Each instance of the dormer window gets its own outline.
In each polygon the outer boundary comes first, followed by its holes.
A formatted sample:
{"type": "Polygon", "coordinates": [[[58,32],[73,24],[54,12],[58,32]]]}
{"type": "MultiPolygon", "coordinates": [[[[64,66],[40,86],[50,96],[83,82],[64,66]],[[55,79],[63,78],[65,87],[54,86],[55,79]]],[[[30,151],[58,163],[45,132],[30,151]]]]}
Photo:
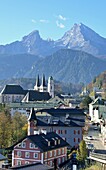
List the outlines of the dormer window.
{"type": "Polygon", "coordinates": [[[30,148],[34,148],[34,144],[32,143],[30,143],[30,148]]]}
{"type": "Polygon", "coordinates": [[[26,148],[26,143],[24,142],[22,142],[22,148],[26,148]]]}
{"type": "Polygon", "coordinates": [[[19,143],[18,145],[19,149],[21,147],[21,143],[19,143]]]}
{"type": "Polygon", "coordinates": [[[69,114],[66,114],[66,119],[69,118],[69,114]]]}
{"type": "Polygon", "coordinates": [[[34,148],[38,148],[38,146],[36,145],[34,145],[34,148]]]}
{"type": "Polygon", "coordinates": [[[53,122],[52,120],[53,124],[58,124],[58,121],[60,120],[53,120],[53,122]]]}

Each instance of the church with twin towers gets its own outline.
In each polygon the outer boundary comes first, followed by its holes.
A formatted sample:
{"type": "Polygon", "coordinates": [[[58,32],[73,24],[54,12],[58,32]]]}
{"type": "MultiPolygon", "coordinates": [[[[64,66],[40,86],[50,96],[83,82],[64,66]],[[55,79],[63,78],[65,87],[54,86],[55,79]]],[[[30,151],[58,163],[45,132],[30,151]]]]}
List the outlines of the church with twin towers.
{"type": "Polygon", "coordinates": [[[54,80],[52,76],[51,75],[48,79],[48,81],[47,83],[45,77],[44,73],[40,82],[39,74],[38,77],[37,75],[36,82],[34,88],[34,90],[36,90],[40,92],[48,92],[53,99],[54,97],[54,80]]]}

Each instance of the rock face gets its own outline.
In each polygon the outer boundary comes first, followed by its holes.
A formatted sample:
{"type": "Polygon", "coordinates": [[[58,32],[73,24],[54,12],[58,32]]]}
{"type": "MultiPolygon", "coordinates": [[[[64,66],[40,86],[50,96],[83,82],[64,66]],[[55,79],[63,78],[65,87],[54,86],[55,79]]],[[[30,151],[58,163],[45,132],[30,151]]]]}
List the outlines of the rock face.
{"type": "Polygon", "coordinates": [[[0,45],[0,54],[22,54],[24,53],[38,55],[43,57],[48,55],[52,54],[58,50],[63,48],[68,49],[72,49],[84,51],[91,54],[95,56],[106,56],[106,38],[101,37],[101,36],[88,27],[81,23],[82,24],[74,24],[74,25],[70,30],[65,33],[63,37],[56,41],[50,40],[44,40],[40,37],[39,33],[40,32],[36,30],[32,32],[28,35],[23,37],[21,41],[17,41],[10,44],[4,45],[0,45]]]}
{"type": "Polygon", "coordinates": [[[24,53],[28,54],[32,54],[41,56],[45,56],[48,55],[51,50],[53,51],[54,41],[47,40],[43,40],[40,36],[38,31],[34,31],[32,32],[28,35],[23,37],[22,40],[23,41],[17,41],[10,44],[5,45],[1,45],[0,48],[0,54],[26,54],[24,53]]]}
{"type": "Polygon", "coordinates": [[[74,26],[67,32],[66,32],[62,38],[55,43],[60,46],[65,48],[72,49],[81,50],[96,56],[102,55],[105,56],[106,54],[106,38],[101,37],[101,36],[88,27],[83,24],[74,24],[74,26]]]}

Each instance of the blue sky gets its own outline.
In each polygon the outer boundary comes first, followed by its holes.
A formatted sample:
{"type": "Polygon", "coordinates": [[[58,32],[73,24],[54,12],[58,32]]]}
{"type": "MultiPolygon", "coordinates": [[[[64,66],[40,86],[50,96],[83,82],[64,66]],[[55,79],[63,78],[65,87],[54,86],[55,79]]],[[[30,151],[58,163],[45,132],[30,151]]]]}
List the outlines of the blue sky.
{"type": "Polygon", "coordinates": [[[106,37],[106,0],[0,0],[0,45],[10,43],[17,40],[21,40],[23,36],[24,36],[28,34],[34,30],[39,30],[40,36],[44,39],[51,38],[55,40],[61,38],[66,31],[70,30],[74,23],[82,23],[86,25],[94,30],[99,34],[104,37],[106,37]]]}

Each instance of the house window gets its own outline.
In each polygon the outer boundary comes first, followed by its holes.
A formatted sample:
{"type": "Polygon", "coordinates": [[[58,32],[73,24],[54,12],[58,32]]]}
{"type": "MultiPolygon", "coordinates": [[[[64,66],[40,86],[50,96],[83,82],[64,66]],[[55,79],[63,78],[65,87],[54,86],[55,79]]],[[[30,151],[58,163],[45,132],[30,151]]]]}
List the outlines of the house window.
{"type": "Polygon", "coordinates": [[[74,130],[74,134],[76,134],[76,130],[74,130]]]}
{"type": "Polygon", "coordinates": [[[52,166],[52,161],[50,161],[50,166],[52,166]]]}
{"type": "Polygon", "coordinates": [[[30,143],[30,148],[33,148],[34,147],[33,143],[30,143]]]}
{"type": "Polygon", "coordinates": [[[62,162],[64,162],[64,157],[62,157],[62,162]]]}
{"type": "Polygon", "coordinates": [[[22,148],[26,148],[26,143],[24,142],[22,142],[22,148]]]}
{"type": "Polygon", "coordinates": [[[60,149],[58,149],[58,155],[60,155],[60,149]]]}
{"type": "Polygon", "coordinates": [[[62,154],[64,154],[64,148],[62,148],[62,154]]]}
{"type": "Polygon", "coordinates": [[[60,130],[58,130],[58,134],[60,134],[60,130]]]}
{"type": "Polygon", "coordinates": [[[12,96],[12,102],[14,102],[14,96],[12,96]]]}
{"type": "Polygon", "coordinates": [[[29,158],[30,154],[29,152],[25,152],[25,157],[28,158],[29,158]]]}
{"type": "Polygon", "coordinates": [[[59,157],[58,159],[58,164],[62,163],[61,162],[61,159],[59,157]]]}
{"type": "Polygon", "coordinates": [[[78,138],[78,142],[80,142],[80,138],[78,138]]]}
{"type": "Polygon", "coordinates": [[[47,158],[47,152],[45,152],[45,158],[47,158]]]}
{"type": "Polygon", "coordinates": [[[62,131],[61,129],[61,133],[62,135],[62,131]]]}
{"type": "Polygon", "coordinates": [[[80,130],[78,130],[78,134],[80,134],[80,130]]]}
{"type": "Polygon", "coordinates": [[[56,156],[56,150],[54,150],[54,156],[56,156]]]}
{"type": "Polygon", "coordinates": [[[56,133],[56,130],[53,131],[56,133]]]}
{"type": "Polygon", "coordinates": [[[21,161],[19,160],[17,160],[17,164],[18,166],[21,165],[21,161]]]}
{"type": "Polygon", "coordinates": [[[17,156],[20,157],[21,157],[21,151],[17,151],[17,156]]]}
{"type": "Polygon", "coordinates": [[[34,158],[38,158],[38,153],[34,153],[34,158]]]}
{"type": "Polygon", "coordinates": [[[50,151],[50,157],[52,157],[52,151],[50,151]]]}
{"type": "Polygon", "coordinates": [[[64,133],[67,134],[67,130],[65,130],[64,133]]]}
{"type": "Polygon", "coordinates": [[[76,138],[74,138],[74,142],[76,142],[76,138]]]}
{"type": "Polygon", "coordinates": [[[28,163],[29,165],[29,161],[25,161],[26,166],[28,163]]]}

